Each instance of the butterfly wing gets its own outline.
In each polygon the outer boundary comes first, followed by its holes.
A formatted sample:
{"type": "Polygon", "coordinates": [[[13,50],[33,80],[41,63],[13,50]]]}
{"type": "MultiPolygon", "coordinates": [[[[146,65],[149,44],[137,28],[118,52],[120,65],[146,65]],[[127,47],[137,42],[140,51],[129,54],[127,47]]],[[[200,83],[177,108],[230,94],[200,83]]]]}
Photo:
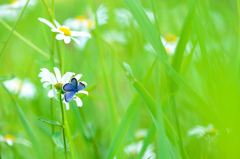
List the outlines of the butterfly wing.
{"type": "Polygon", "coordinates": [[[64,96],[65,101],[68,102],[73,98],[76,92],[74,91],[70,91],[72,92],[65,93],[64,96]]]}
{"type": "Polygon", "coordinates": [[[65,92],[69,92],[74,91],[74,88],[72,84],[71,83],[67,83],[65,84],[64,84],[62,88],[65,92]]]}
{"type": "Polygon", "coordinates": [[[80,81],[77,87],[77,91],[80,91],[86,88],[85,84],[81,82],[80,81]]]}
{"type": "Polygon", "coordinates": [[[78,82],[76,78],[72,78],[71,81],[72,86],[75,88],[77,88],[78,82]]]}
{"type": "Polygon", "coordinates": [[[75,91],[76,93],[77,89],[77,79],[76,78],[72,78],[70,83],[68,83],[64,84],[62,88],[65,92],[68,92],[75,91]]]}

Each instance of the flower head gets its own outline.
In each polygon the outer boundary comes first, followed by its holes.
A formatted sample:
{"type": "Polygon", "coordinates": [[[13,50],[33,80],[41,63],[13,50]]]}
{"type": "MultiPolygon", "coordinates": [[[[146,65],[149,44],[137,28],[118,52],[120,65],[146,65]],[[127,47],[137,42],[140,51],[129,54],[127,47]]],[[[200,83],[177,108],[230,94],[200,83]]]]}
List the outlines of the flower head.
{"type": "MultiPolygon", "coordinates": [[[[87,32],[89,32],[95,29],[96,27],[95,18],[95,14],[91,12],[91,10],[89,7],[88,12],[88,16],[83,15],[79,15],[73,18],[68,18],[64,23],[64,25],[66,25],[70,27],[71,29],[78,30],[83,30],[87,32]]],[[[108,16],[108,10],[103,4],[99,6],[96,12],[97,17],[98,21],[98,25],[102,25],[107,24],[108,16]]],[[[84,49],[89,39],[85,37],[79,37],[77,38],[80,42],[80,46],[79,44],[78,47],[80,50],[84,49]]]]}
{"type": "Polygon", "coordinates": [[[57,93],[63,93],[62,91],[62,87],[65,83],[69,81],[70,79],[75,73],[70,72],[66,72],[61,78],[61,74],[58,68],[56,67],[54,67],[54,69],[55,75],[48,70],[49,69],[43,68],[41,69],[42,73],[41,71],[38,76],[41,77],[41,82],[43,82],[43,87],[46,88],[47,88],[48,85],[52,85],[52,89],[49,91],[48,95],[50,98],[55,97],[57,100],[57,93]]]}
{"type": "Polygon", "coordinates": [[[92,36],[88,33],[83,31],[71,31],[68,26],[61,26],[55,19],[54,22],[56,26],[56,28],[52,23],[47,20],[43,18],[38,18],[38,20],[46,24],[50,27],[52,32],[57,32],[58,34],[56,35],[56,39],[59,40],[64,40],[64,41],[66,44],[70,43],[71,39],[73,40],[78,44],[80,44],[80,41],[74,37],[86,37],[90,38],[92,36]]]}
{"type": "MultiPolygon", "coordinates": [[[[74,18],[70,18],[65,21],[64,24],[70,27],[71,29],[80,30],[88,31],[88,32],[96,28],[95,20],[95,14],[90,11],[92,10],[88,9],[88,13],[89,17],[87,17],[83,15],[79,15],[74,18]]],[[[99,25],[103,25],[107,23],[108,17],[107,13],[108,11],[106,7],[102,4],[103,5],[100,5],[96,12],[97,16],[98,22],[99,25]]]]}
{"type": "Polygon", "coordinates": [[[37,93],[35,85],[31,82],[30,81],[29,79],[20,80],[20,79],[16,77],[16,78],[3,82],[4,86],[11,92],[15,94],[19,93],[19,98],[23,98],[32,99],[36,96],[36,91],[37,93]]]}
{"type": "MultiPolygon", "coordinates": [[[[27,1],[28,0],[13,0],[9,3],[8,3],[0,5],[0,18],[1,18],[5,19],[9,21],[16,20],[17,17],[18,19],[18,14],[19,16],[22,9],[25,5],[27,1]]],[[[35,0],[30,0],[28,4],[28,8],[32,8],[36,5],[37,1],[35,0]]]]}
{"type": "MultiPolygon", "coordinates": [[[[144,140],[144,139],[147,135],[147,130],[145,129],[142,129],[138,130],[135,134],[136,141],[135,142],[131,142],[131,143],[124,147],[124,151],[127,155],[128,156],[131,158],[136,158],[140,152],[143,146],[144,140]]],[[[142,158],[145,159],[149,159],[147,158],[155,159],[156,157],[156,153],[155,155],[154,148],[155,150],[154,144],[149,144],[142,158]]]]}
{"type": "Polygon", "coordinates": [[[217,135],[218,135],[218,130],[214,128],[215,127],[211,124],[207,124],[209,125],[205,127],[198,125],[192,129],[188,131],[188,136],[192,136],[195,135],[199,138],[206,136],[217,135]]]}
{"type": "Polygon", "coordinates": [[[26,146],[31,147],[31,143],[27,140],[21,138],[17,138],[14,136],[10,134],[8,134],[4,136],[0,135],[0,142],[4,142],[8,144],[9,146],[13,146],[14,144],[15,143],[22,144],[26,146]]]}

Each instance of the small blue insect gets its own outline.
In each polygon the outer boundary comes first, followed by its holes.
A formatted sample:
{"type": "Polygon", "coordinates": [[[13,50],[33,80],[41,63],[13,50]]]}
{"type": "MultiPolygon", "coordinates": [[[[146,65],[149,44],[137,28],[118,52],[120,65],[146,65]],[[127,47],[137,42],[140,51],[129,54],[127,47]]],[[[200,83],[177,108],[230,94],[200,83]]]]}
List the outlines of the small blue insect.
{"type": "Polygon", "coordinates": [[[85,84],[81,82],[78,83],[77,79],[76,78],[72,78],[70,83],[67,83],[63,85],[62,89],[66,92],[68,92],[64,94],[64,98],[66,102],[69,102],[74,96],[77,92],[82,90],[86,88],[85,84]]]}

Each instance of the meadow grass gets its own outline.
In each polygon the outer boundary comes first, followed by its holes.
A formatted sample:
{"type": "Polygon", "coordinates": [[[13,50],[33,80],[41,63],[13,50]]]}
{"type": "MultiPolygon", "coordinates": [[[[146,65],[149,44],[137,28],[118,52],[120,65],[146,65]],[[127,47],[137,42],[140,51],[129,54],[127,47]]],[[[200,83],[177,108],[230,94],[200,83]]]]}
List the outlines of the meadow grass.
{"type": "MultiPolygon", "coordinates": [[[[106,0],[102,1],[52,0],[38,0],[34,7],[31,3],[34,0],[25,0],[23,6],[19,8],[18,14],[13,17],[3,15],[1,6],[11,1],[3,0],[0,3],[0,90],[0,158],[67,158],[71,159],[86,158],[128,159],[133,158],[190,159],[239,158],[240,129],[238,125],[240,120],[239,75],[240,5],[239,0],[224,1],[192,0],[173,1],[159,0],[122,0],[114,1],[106,0]],[[72,72],[83,75],[81,81],[87,81],[86,90],[90,95],[80,94],[74,96],[82,99],[83,107],[73,100],[69,101],[69,111],[65,106],[62,95],[58,92],[58,99],[48,97],[49,90],[57,88],[55,84],[45,89],[38,76],[42,67],[54,73],[54,67],[59,68],[62,76],[67,72],[72,72]],[[93,14],[87,26],[95,25],[89,32],[91,36],[84,47],[80,49],[73,39],[69,44],[55,38],[58,33],[52,32],[50,27],[42,23],[38,18],[43,18],[54,24],[54,18],[62,25],[66,19],[80,15],[86,15],[93,14]],[[108,20],[106,24],[102,25],[102,20],[97,11],[102,3],[107,9],[108,20]],[[21,80],[13,92],[6,82],[16,77],[21,80]],[[30,88],[24,86],[26,79],[34,85],[35,91],[29,96],[30,88]],[[120,11],[120,15],[115,14],[119,8],[125,8],[120,11]],[[28,93],[29,97],[23,97],[23,92],[28,93]],[[110,36],[111,31],[117,33],[110,36]]],[[[64,91],[61,84],[61,92],[64,91]]],[[[85,43],[80,40],[80,44],[85,43]]]]}

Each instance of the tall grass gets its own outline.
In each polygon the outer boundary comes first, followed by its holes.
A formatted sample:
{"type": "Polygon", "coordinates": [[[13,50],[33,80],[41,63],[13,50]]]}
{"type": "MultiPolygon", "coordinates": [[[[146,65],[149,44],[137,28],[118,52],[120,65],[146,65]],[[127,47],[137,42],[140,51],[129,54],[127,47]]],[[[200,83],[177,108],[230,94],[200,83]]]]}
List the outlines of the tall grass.
{"type": "MultiPolygon", "coordinates": [[[[28,0],[16,19],[12,21],[8,18],[0,18],[0,80],[1,84],[0,99],[0,136],[11,134],[16,138],[22,138],[31,142],[31,148],[15,142],[11,147],[4,141],[0,142],[0,152],[1,158],[66,158],[115,158],[145,158],[147,152],[152,151],[150,158],[224,158],[239,158],[240,154],[238,150],[240,140],[239,133],[240,94],[239,75],[239,56],[240,4],[238,0],[220,1],[195,0],[173,1],[159,1],[155,0],[147,1],[140,0],[104,1],[66,1],[40,0],[33,10],[28,0]],[[43,88],[38,75],[41,68],[46,68],[53,72],[53,67],[61,68],[61,73],[70,72],[83,75],[82,80],[88,83],[86,90],[89,92],[89,96],[82,95],[83,106],[78,108],[74,101],[70,101],[70,110],[66,110],[64,105],[59,106],[59,101],[47,97],[48,90],[43,88]],[[73,41],[68,45],[55,39],[56,34],[51,32],[49,28],[38,21],[38,17],[46,18],[53,23],[55,18],[62,24],[67,18],[86,13],[88,9],[93,12],[95,29],[90,32],[92,36],[82,50],[77,48],[73,41]],[[35,97],[31,99],[21,97],[21,88],[15,95],[3,83],[14,76],[23,79],[29,79],[35,86],[37,91],[35,97]],[[116,18],[115,11],[119,8],[124,8],[129,12],[130,24],[123,27],[116,21],[125,20],[116,18]],[[174,53],[170,55],[165,47],[169,46],[169,42],[165,44],[162,37],[173,33],[178,39],[174,53]],[[107,7],[109,18],[107,24],[101,25],[96,13],[97,8],[102,3],[107,7]],[[210,130],[205,130],[204,135],[189,135],[190,130],[199,125],[205,127],[210,123],[215,127],[210,130]],[[115,42],[117,35],[109,40],[105,34],[115,29],[124,38],[125,42],[115,42]],[[133,147],[135,152],[129,153],[127,147],[132,144],[142,142],[140,148],[133,147]],[[151,50],[144,49],[146,42],[154,49],[151,50]],[[139,130],[147,131],[143,136],[137,136],[139,130]],[[147,10],[151,11],[153,15],[149,16],[147,10]]],[[[11,1],[3,0],[0,5],[11,1]]]]}

